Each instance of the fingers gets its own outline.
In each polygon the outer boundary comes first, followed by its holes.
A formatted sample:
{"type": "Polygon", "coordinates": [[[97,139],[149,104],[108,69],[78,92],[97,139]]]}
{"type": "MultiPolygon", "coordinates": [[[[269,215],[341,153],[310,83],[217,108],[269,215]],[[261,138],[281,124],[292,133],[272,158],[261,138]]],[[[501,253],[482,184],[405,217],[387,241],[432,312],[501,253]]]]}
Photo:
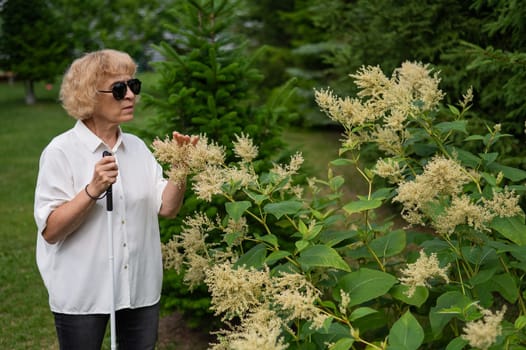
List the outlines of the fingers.
{"type": "Polygon", "coordinates": [[[108,156],[101,159],[96,166],[96,171],[98,171],[98,174],[102,179],[104,183],[108,183],[108,185],[115,183],[118,175],[118,167],[114,156],[108,156]]]}
{"type": "Polygon", "coordinates": [[[195,146],[197,143],[199,139],[199,137],[194,135],[190,136],[188,135],[182,134],[174,130],[173,135],[173,139],[180,145],[190,144],[195,146]]]}
{"type": "Polygon", "coordinates": [[[97,193],[101,194],[109,188],[109,186],[115,183],[117,179],[118,173],[118,167],[114,156],[107,156],[100,159],[95,165],[93,177],[91,183],[91,187],[95,189],[97,193]]]}

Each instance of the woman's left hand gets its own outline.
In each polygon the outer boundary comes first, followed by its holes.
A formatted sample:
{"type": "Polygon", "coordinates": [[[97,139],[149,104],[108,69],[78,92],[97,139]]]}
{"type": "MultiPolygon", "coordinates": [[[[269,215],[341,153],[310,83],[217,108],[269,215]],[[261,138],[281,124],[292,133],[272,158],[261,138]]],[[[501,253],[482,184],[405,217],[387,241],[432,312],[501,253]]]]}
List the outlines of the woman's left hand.
{"type": "Polygon", "coordinates": [[[179,145],[183,145],[190,144],[194,146],[196,145],[199,139],[199,137],[194,135],[190,136],[185,134],[182,134],[176,131],[173,131],[173,138],[179,145]]]}

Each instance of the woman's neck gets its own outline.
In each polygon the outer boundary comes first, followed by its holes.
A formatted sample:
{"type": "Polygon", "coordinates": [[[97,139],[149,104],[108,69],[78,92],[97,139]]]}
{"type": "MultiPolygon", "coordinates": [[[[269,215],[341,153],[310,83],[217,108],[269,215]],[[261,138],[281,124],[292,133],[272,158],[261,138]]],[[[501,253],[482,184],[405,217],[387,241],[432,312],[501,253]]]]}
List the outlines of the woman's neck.
{"type": "Polygon", "coordinates": [[[110,148],[113,148],[117,141],[118,137],[118,131],[119,133],[118,125],[98,123],[93,117],[89,119],[83,120],[84,124],[110,148]]]}

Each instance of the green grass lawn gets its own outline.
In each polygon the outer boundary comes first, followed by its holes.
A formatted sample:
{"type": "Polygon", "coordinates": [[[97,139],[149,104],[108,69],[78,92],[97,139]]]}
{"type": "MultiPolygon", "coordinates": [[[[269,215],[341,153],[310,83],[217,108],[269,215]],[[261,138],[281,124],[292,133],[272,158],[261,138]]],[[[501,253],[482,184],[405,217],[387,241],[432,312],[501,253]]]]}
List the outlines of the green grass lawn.
{"type": "Polygon", "coordinates": [[[72,126],[72,119],[67,117],[56,101],[57,92],[56,88],[50,91],[46,90],[43,84],[36,85],[37,96],[42,99],[35,106],[25,106],[23,85],[17,83],[13,85],[3,83],[0,87],[0,144],[2,145],[0,173],[0,259],[0,322],[1,328],[0,349],[57,349],[54,325],[47,301],[47,293],[41,281],[35,262],[36,227],[33,218],[33,196],[40,152],[53,136],[72,126]]]}
{"type": "MultiPolygon", "coordinates": [[[[33,217],[33,198],[40,153],[54,136],[72,127],[75,121],[64,112],[57,100],[58,85],[48,91],[43,84],[37,84],[36,91],[38,103],[32,106],[24,105],[24,89],[21,83],[10,84],[0,83],[0,144],[2,145],[0,173],[0,322],[0,349],[57,349],[57,345],[53,319],[48,307],[47,294],[37,269],[35,259],[36,228],[33,217]]],[[[289,130],[284,135],[285,142],[304,152],[307,166],[321,177],[326,175],[327,163],[331,160],[337,158],[339,133],[330,132],[310,132],[289,130]]],[[[139,108],[132,126],[139,127],[144,120],[144,116],[152,111],[143,111],[139,108]]]]}

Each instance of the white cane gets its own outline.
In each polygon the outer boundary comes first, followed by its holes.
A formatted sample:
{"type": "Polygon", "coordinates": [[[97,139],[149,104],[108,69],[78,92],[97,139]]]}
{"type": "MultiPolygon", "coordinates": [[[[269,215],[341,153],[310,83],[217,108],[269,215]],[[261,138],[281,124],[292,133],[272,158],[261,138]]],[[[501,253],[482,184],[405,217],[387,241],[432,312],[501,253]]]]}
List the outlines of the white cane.
{"type": "MultiPolygon", "coordinates": [[[[115,315],[115,294],[114,261],[113,241],[112,216],[113,205],[112,196],[112,186],[110,185],[106,192],[107,217],[108,237],[108,248],[110,276],[110,295],[111,299],[110,304],[111,307],[110,312],[110,328],[111,350],[117,350],[116,338],[115,315]]],[[[109,156],[112,154],[104,150],[103,156],[109,156]]]]}

